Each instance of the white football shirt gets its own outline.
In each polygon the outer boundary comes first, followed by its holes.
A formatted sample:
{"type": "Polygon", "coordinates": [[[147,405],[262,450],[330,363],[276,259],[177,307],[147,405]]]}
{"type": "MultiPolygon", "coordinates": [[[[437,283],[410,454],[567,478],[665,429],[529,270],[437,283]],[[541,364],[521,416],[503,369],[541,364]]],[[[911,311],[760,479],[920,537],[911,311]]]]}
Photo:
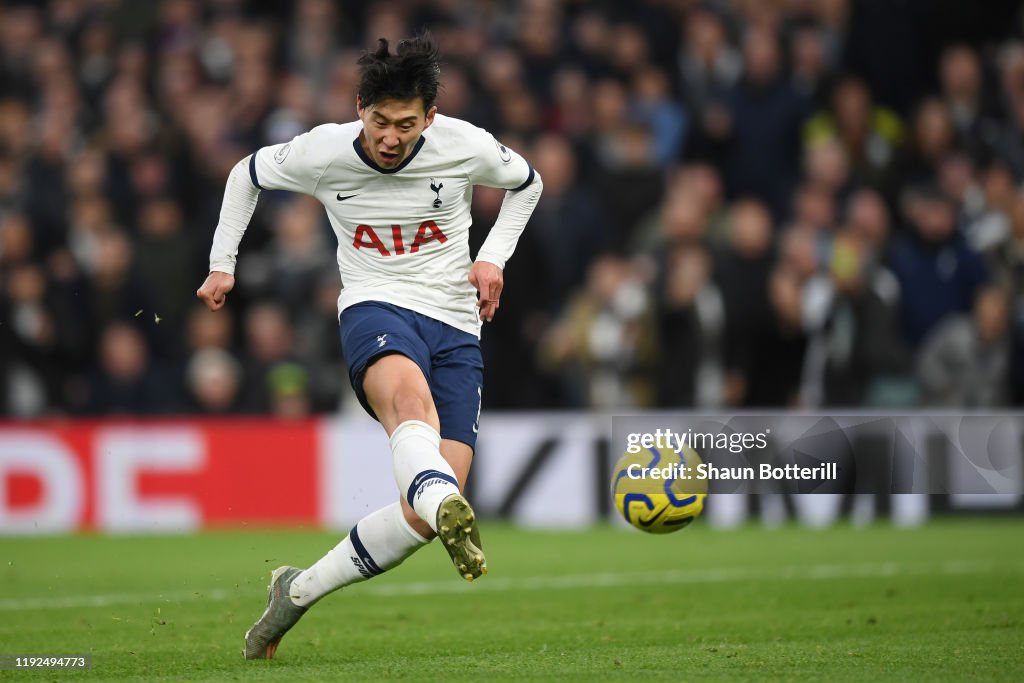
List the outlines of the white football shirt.
{"type": "MultiPolygon", "coordinates": [[[[470,208],[474,184],[514,190],[526,187],[535,179],[532,167],[519,155],[497,141],[490,133],[467,122],[437,114],[405,161],[393,170],[379,167],[365,153],[359,141],[362,122],[321,125],[287,143],[262,148],[251,156],[248,170],[253,184],[260,189],[292,191],[311,195],[323,203],[339,243],[337,258],[343,288],[338,301],[339,313],[351,305],[368,300],[381,301],[410,309],[479,336],[481,323],[476,306],[476,291],[467,279],[472,262],[469,251],[470,208]]],[[[481,251],[477,258],[504,267],[503,259],[481,251]]]]}

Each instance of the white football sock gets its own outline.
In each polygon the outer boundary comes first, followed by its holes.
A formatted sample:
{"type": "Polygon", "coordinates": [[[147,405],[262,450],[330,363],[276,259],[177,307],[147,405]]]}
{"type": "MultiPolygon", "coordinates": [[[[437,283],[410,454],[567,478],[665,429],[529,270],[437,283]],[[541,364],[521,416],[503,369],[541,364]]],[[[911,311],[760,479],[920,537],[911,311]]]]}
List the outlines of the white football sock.
{"type": "Polygon", "coordinates": [[[301,573],[291,583],[290,594],[294,603],[301,606],[309,606],[325,595],[344,586],[366,580],[398,565],[417,550],[429,542],[410,527],[403,514],[401,503],[396,502],[364,517],[340,543],[312,566],[301,573]]]}
{"type": "Polygon", "coordinates": [[[409,420],[400,424],[393,433],[390,439],[393,456],[394,473],[399,492],[422,519],[436,532],[436,515],[441,502],[450,495],[459,493],[458,483],[453,470],[441,454],[439,449],[441,438],[438,432],[425,422],[414,420],[409,420]]]}

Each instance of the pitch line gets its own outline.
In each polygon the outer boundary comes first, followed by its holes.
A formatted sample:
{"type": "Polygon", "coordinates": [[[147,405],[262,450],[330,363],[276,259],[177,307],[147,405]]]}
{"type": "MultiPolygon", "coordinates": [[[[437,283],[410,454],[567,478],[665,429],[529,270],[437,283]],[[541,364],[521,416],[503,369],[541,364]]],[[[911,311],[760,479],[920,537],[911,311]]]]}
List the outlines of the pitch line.
{"type": "MultiPolygon", "coordinates": [[[[938,565],[903,565],[892,562],[854,564],[848,565],[830,564],[768,568],[743,567],[635,572],[603,573],[557,576],[513,577],[488,577],[472,584],[454,580],[371,585],[356,589],[360,594],[384,597],[423,596],[475,592],[495,592],[592,588],[609,588],[636,585],[682,585],[755,581],[824,580],[925,575],[953,575],[987,573],[998,570],[1024,572],[1024,564],[1000,565],[994,562],[965,560],[944,562],[938,565]]],[[[101,595],[51,596],[5,599],[0,600],[0,611],[16,611],[120,606],[157,603],[161,604],[196,601],[222,601],[234,598],[249,599],[254,591],[247,589],[231,590],[216,588],[202,591],[132,594],[124,593],[101,595]]]]}

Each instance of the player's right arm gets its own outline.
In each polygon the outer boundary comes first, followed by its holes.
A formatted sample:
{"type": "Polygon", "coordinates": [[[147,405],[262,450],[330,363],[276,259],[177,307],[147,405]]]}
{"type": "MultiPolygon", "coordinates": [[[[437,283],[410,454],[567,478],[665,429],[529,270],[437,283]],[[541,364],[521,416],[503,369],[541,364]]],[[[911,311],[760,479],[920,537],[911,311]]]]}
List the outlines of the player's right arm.
{"type": "Polygon", "coordinates": [[[325,170],[330,163],[333,146],[329,141],[331,125],[318,127],[294,138],[291,142],[264,147],[239,161],[230,172],[226,185],[222,207],[211,250],[209,276],[195,294],[214,312],[224,306],[226,294],[234,287],[234,273],[239,245],[256,207],[260,191],[264,189],[284,190],[313,195],[325,170]]]}

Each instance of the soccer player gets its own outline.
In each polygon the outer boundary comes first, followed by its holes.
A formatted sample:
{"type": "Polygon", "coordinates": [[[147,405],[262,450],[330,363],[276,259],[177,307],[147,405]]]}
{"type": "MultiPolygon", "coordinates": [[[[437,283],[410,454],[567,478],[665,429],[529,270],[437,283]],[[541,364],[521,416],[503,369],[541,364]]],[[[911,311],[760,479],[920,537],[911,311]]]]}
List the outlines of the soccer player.
{"type": "Polygon", "coordinates": [[[265,147],[239,162],[230,173],[210,256],[210,274],[196,293],[214,312],[222,308],[231,289],[238,247],[262,189],[288,190],[314,196],[324,205],[339,242],[337,259],[343,285],[338,304],[341,342],[352,385],[362,406],[379,421],[390,437],[394,475],[402,499],[361,519],[336,547],[306,570],[284,566],[272,572],[267,609],[246,634],[245,658],[272,658],[282,637],[316,601],[334,590],[387,572],[438,535],[460,575],[470,581],[487,571],[473,509],[461,493],[469,470],[477,434],[482,388],[482,363],[479,345],[481,321],[491,321],[499,307],[504,266],[542,193],[541,179],[523,158],[472,124],[439,114],[435,105],[440,70],[436,42],[426,33],[399,42],[394,53],[385,39],[359,59],[358,122],[321,125],[287,143],[265,147]],[[469,255],[470,201],[474,184],[507,189],[500,212],[474,262],[469,255]]]}

